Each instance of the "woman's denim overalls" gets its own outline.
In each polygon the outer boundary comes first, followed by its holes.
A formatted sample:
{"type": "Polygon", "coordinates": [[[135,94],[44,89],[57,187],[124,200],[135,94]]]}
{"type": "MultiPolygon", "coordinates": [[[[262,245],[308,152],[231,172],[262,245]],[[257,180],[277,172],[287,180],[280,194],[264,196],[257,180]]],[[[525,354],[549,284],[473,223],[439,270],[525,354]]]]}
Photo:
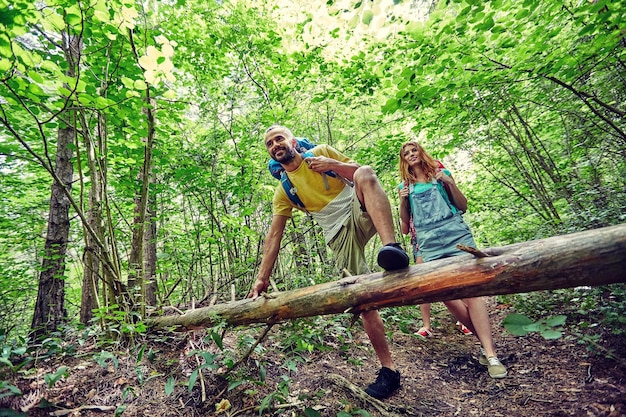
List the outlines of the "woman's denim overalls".
{"type": "Polygon", "coordinates": [[[438,180],[433,180],[432,187],[419,193],[415,192],[413,183],[409,185],[409,193],[413,222],[417,233],[418,255],[422,257],[424,262],[447,257],[460,255],[466,253],[456,248],[456,244],[462,244],[467,246],[476,247],[471,231],[464,221],[460,211],[454,213],[441,193],[446,192],[442,184],[438,184],[438,180]]]}

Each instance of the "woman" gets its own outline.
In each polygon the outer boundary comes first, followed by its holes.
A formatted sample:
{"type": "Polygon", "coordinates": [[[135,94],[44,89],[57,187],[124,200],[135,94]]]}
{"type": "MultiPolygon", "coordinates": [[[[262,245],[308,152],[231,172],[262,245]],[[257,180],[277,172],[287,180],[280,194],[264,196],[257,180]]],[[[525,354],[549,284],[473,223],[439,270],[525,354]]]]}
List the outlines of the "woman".
{"type": "MultiPolygon", "coordinates": [[[[467,199],[457,186],[449,171],[439,168],[439,164],[416,141],[410,141],[403,144],[400,150],[399,168],[403,183],[400,187],[400,215],[404,230],[408,230],[408,226],[411,219],[416,230],[418,250],[416,264],[453,256],[457,256],[465,253],[456,247],[457,244],[476,247],[471,231],[461,216],[467,208],[467,199]]],[[[487,366],[491,378],[504,378],[507,374],[507,370],[500,362],[496,355],[486,303],[482,297],[475,297],[444,302],[450,312],[476,336],[482,345],[479,362],[487,366]]]]}
{"type": "MultiPolygon", "coordinates": [[[[431,303],[424,303],[419,306],[421,314],[423,325],[415,334],[424,339],[428,338],[432,336],[431,313],[431,303]]],[[[413,254],[413,261],[418,264],[418,248],[417,237],[412,218],[409,218],[409,224],[402,222],[402,234],[410,234],[410,242],[413,254]]],[[[472,335],[472,332],[464,325],[458,321],[455,324],[463,335],[472,335]]],[[[437,160],[438,169],[440,168],[444,168],[444,166],[441,162],[437,160]]],[[[408,183],[405,184],[408,188],[408,183]]],[[[421,259],[419,263],[422,263],[421,259]]]]}

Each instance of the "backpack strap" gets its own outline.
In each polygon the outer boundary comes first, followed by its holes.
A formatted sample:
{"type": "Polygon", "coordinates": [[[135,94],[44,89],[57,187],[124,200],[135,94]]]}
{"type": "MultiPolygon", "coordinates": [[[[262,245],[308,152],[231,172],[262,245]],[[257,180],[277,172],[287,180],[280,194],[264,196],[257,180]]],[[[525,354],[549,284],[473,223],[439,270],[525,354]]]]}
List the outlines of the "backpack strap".
{"type": "MultiPolygon", "coordinates": [[[[287,175],[286,171],[282,170],[280,174],[280,180],[283,187],[289,199],[299,208],[306,211],[304,204],[297,194],[297,189],[292,184],[290,180],[287,175]]],[[[326,177],[329,176],[333,177],[337,177],[337,174],[332,171],[328,171],[321,174],[324,180],[325,185],[328,190],[329,187],[328,182],[326,177]]],[[[300,154],[304,158],[311,157],[315,157],[315,154],[309,150],[300,154]]]]}
{"type": "Polygon", "coordinates": [[[305,206],[297,194],[297,190],[292,184],[287,175],[286,171],[282,171],[280,181],[285,191],[288,198],[300,209],[305,210],[305,206]]]}
{"type": "MultiPolygon", "coordinates": [[[[305,208],[304,204],[297,194],[297,189],[292,184],[286,172],[279,163],[271,159],[269,165],[269,169],[273,176],[279,178],[288,198],[300,209],[308,212],[305,208]]],[[[320,174],[323,178],[326,189],[330,188],[329,187],[327,176],[338,178],[347,185],[352,187],[353,183],[345,178],[337,174],[331,170],[320,174]]],[[[306,150],[305,152],[301,152],[302,159],[309,157],[315,157],[315,154],[310,150],[306,150]]]]}

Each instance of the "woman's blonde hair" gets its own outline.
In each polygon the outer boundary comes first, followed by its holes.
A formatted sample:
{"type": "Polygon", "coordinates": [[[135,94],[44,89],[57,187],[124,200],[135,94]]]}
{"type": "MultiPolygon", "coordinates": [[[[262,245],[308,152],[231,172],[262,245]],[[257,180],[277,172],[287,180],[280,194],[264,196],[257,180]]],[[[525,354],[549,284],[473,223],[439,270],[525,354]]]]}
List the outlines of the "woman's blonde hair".
{"type": "Polygon", "coordinates": [[[418,142],[414,141],[407,141],[401,146],[399,154],[399,168],[401,177],[403,182],[413,183],[417,182],[417,177],[404,157],[405,148],[412,146],[416,147],[420,155],[420,163],[422,171],[426,174],[428,182],[434,178],[438,168],[440,167],[439,163],[431,156],[430,156],[418,142]]]}

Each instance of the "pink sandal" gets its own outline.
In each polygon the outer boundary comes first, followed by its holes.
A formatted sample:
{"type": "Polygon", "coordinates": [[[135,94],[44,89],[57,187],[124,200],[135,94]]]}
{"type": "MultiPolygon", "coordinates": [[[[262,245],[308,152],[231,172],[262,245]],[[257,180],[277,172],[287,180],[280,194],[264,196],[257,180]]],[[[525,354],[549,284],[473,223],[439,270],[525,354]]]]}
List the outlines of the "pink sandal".
{"type": "Polygon", "coordinates": [[[422,327],[414,334],[416,335],[425,338],[431,337],[432,335],[432,331],[429,330],[424,327],[422,327]]]}

